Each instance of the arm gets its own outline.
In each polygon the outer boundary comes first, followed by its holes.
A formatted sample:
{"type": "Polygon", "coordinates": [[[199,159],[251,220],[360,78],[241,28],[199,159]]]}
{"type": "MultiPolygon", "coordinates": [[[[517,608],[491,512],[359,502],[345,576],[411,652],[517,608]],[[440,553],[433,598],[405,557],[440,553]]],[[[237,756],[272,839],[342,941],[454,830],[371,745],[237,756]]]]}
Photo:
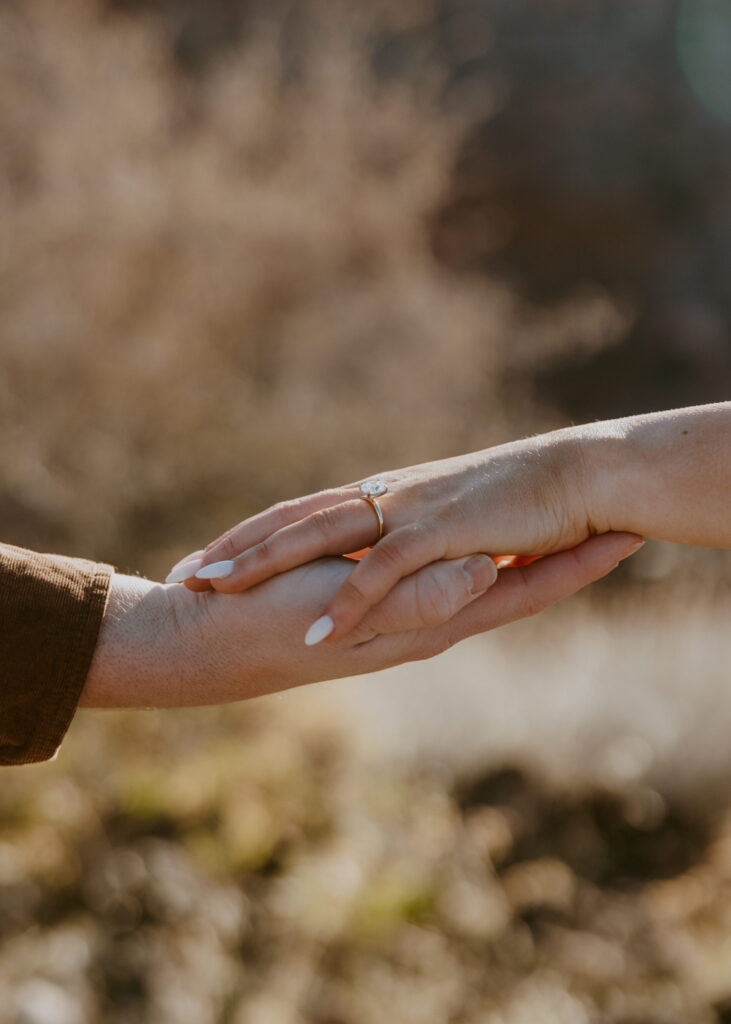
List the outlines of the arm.
{"type": "Polygon", "coordinates": [[[594,532],[629,529],[654,539],[724,548],[731,548],[731,406],[730,402],[604,422],[574,429],[579,437],[586,481],[587,521],[594,532]]]}
{"type": "MultiPolygon", "coordinates": [[[[387,534],[363,560],[326,609],[333,640],[346,635],[399,580],[434,559],[457,557],[471,551],[542,555],[571,548],[591,536],[611,529],[632,531],[656,539],[723,547],[731,545],[731,523],[727,514],[731,497],[731,402],[574,427],[463,456],[381,474],[390,489],[381,501],[387,534]]],[[[203,555],[203,573],[217,591],[231,594],[323,554],[342,553],[374,542],[374,516],[354,484],[280,505],[243,523],[211,545],[203,555]]],[[[190,588],[207,588],[209,583],[193,578],[185,582],[190,588]]]]}

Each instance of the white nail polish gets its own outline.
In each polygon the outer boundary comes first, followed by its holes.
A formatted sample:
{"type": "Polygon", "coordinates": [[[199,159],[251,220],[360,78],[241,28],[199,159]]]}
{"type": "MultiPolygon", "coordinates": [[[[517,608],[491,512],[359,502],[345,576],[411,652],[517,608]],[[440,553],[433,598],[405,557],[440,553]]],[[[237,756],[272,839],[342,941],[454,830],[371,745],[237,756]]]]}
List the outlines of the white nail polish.
{"type": "Polygon", "coordinates": [[[178,568],[178,567],[198,559],[202,559],[204,555],[204,549],[197,549],[199,550],[192,551],[175,563],[171,568],[171,572],[178,568]]]}
{"type": "Polygon", "coordinates": [[[196,558],[180,563],[173,568],[165,579],[165,583],[170,584],[180,583],[195,575],[202,565],[202,558],[196,558]]]}
{"type": "Polygon", "coordinates": [[[305,637],[305,645],[309,646],[313,646],[319,643],[332,633],[334,626],[334,620],[326,614],[314,622],[309,628],[305,637]]]}
{"type": "Polygon", "coordinates": [[[195,575],[197,579],[207,580],[216,579],[222,579],[231,575],[235,566],[235,562],[231,560],[220,561],[204,566],[197,571],[195,575]]]}

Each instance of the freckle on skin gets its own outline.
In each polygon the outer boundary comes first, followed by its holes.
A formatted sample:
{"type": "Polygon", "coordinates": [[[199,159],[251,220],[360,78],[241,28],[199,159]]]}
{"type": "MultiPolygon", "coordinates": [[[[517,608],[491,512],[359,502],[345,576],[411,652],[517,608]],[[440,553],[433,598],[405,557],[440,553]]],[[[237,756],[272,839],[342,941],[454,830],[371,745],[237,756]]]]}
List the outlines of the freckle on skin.
{"type": "Polygon", "coordinates": [[[683,430],[682,433],[683,435],[687,435],[688,434],[688,430],[683,430]]]}

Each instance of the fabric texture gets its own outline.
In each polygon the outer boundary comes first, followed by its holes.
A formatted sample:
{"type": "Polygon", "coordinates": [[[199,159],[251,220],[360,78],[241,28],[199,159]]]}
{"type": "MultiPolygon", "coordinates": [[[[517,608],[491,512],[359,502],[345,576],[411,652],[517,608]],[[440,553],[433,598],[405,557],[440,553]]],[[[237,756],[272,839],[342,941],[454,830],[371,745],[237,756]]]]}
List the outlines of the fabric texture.
{"type": "Polygon", "coordinates": [[[0,764],[7,765],[43,761],[54,757],[74,715],[91,663],[106,603],[112,567],[84,560],[36,553],[0,543],[0,764]]]}

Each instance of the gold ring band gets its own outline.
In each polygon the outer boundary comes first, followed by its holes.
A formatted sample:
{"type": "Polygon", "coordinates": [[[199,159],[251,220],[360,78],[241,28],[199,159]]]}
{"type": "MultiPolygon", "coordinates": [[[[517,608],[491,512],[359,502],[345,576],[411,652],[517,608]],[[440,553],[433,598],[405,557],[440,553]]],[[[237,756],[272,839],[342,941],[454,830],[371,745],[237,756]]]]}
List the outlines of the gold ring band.
{"type": "Polygon", "coordinates": [[[378,519],[379,529],[378,537],[375,543],[376,543],[382,539],[384,532],[384,519],[382,511],[376,498],[367,494],[361,494],[360,497],[371,505],[378,519]]]}
{"type": "Polygon", "coordinates": [[[383,514],[377,499],[388,491],[388,486],[382,479],[371,479],[360,484],[360,497],[368,502],[373,509],[378,519],[379,528],[378,539],[373,543],[378,543],[384,535],[384,519],[383,514]]]}

